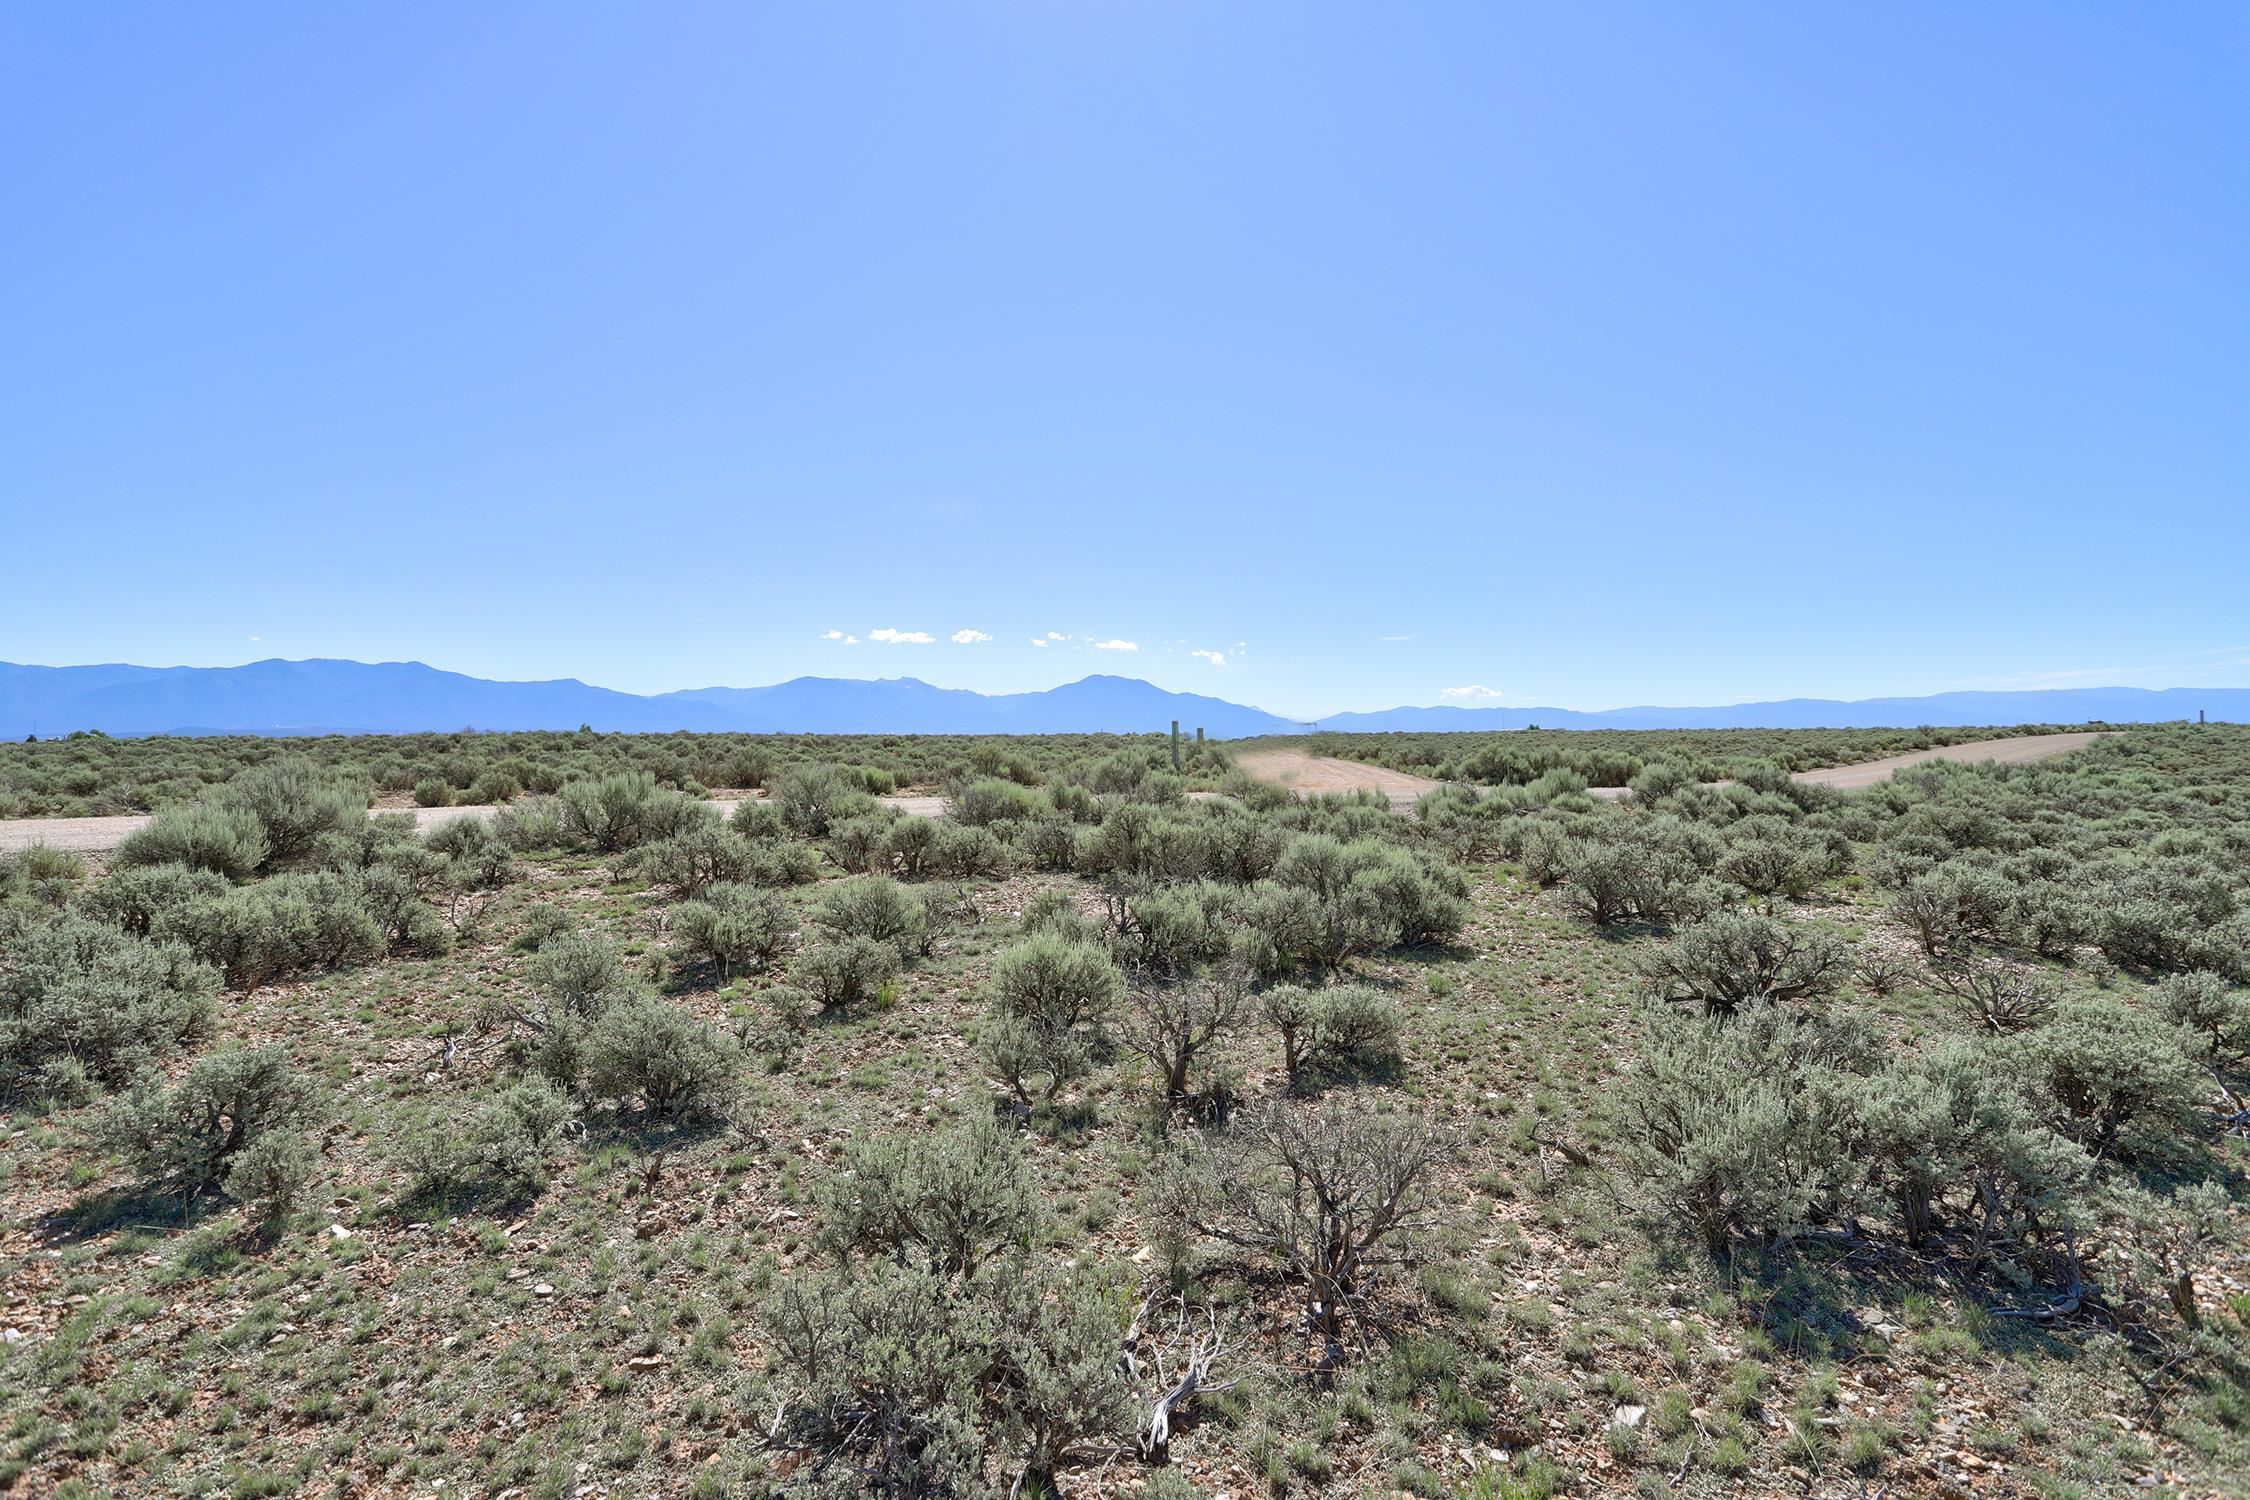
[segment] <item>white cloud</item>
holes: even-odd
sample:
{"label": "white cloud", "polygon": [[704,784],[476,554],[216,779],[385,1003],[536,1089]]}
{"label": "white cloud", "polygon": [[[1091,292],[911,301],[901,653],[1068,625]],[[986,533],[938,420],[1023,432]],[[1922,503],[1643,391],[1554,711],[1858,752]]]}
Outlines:
{"label": "white cloud", "polygon": [[1215,650],[1199,650],[1192,650],[1188,653],[1192,656],[1204,659],[1216,667],[1224,667],[1226,663],[1225,653]]}
{"label": "white cloud", "polygon": [[1387,643],[1396,643],[1409,642],[1415,640],[1416,636],[1412,634],[1392,634],[1379,636],[1377,641]]}
{"label": "white cloud", "polygon": [[1440,695],[1446,699],[1458,702],[1487,702],[1496,700],[1503,696],[1499,690],[1480,685],[1468,685],[1443,689]]}
{"label": "white cloud", "polygon": [[844,632],[834,629],[830,629],[822,634],[821,639],[829,641],[841,641],[846,638]]}
{"label": "white cloud", "polygon": [[1045,640],[1052,642],[1062,642],[1067,641],[1072,638],[1066,634],[1050,631],[1046,633]]}
{"label": "white cloud", "polygon": [[902,631],[890,628],[880,628],[870,631],[870,640],[890,644],[930,644],[935,639],[929,633],[918,631]]}
{"label": "white cloud", "polygon": [[1120,639],[1091,642],[1095,650],[1137,652],[1139,648],[1137,643]]}
{"label": "white cloud", "polygon": [[950,638],[956,644],[968,645],[990,641],[993,637],[987,633],[973,629],[964,628],[953,633]]}
{"label": "white cloud", "polygon": [[1047,640],[1037,637],[1030,638],[1030,644],[1035,647],[1041,648],[1045,648],[1048,644]]}

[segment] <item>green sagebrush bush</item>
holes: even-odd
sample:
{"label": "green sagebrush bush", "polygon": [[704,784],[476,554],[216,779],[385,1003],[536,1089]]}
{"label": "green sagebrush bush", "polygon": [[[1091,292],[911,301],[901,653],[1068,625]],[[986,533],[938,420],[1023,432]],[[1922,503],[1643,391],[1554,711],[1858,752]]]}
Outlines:
{"label": "green sagebrush bush", "polygon": [[869,864],[893,868],[909,879],[923,875],[929,855],[938,840],[937,820],[908,816],[895,816],[877,823],[880,833],[879,849],[871,853]]}
{"label": "green sagebrush bush", "polygon": [[1037,892],[1025,904],[1018,918],[1018,930],[1025,935],[1047,933],[1078,943],[1097,944],[1102,941],[1103,925],[1081,911],[1077,894],[1073,889],[1051,887]]}
{"label": "green sagebrush bush", "polygon": [[2013,1238],[2028,1225],[2073,1226],[2082,1220],[2093,1164],[2083,1151],[2043,1127],[2004,1056],[1985,1042],[1953,1036],[1907,1052],[1855,1083],[1845,1145],[1862,1172],[1863,1202],[1891,1214],[1910,1244],[1921,1244],[1949,1211],[1979,1224],[1980,1250],[1996,1236]]}
{"label": "green sagebrush bush", "polygon": [[1280,956],[1306,961],[1325,970],[1334,970],[1354,956],[1384,948],[1450,940],[1467,918],[1466,886],[1459,872],[1377,839],[1342,840],[1315,832],[1291,840],[1274,864],[1273,883],[1283,888],[1302,891],[1312,899],[1311,907],[1294,907]]}
{"label": "green sagebrush bush", "polygon": [[2157,986],[2154,997],[2158,1014],[2197,1040],[2201,1054],[2221,1074],[2232,1074],[2250,1066],[2250,990],[2232,986],[2221,976],[2204,970],[2169,977]]}
{"label": "green sagebrush bush", "polygon": [[1052,815],[1055,809],[1048,797],[1039,790],[997,778],[980,778],[958,788],[948,798],[948,815],[964,824],[981,827],[995,824],[1037,821]]}
{"label": "green sagebrush bush", "polygon": [[159,814],[149,823],[127,835],[113,852],[113,862],[121,869],[161,865],[179,865],[213,872],[228,879],[246,879],[266,864],[271,849],[255,816],[245,809],[200,803]]}
{"label": "green sagebrush bush", "polygon": [[633,864],[649,882],[683,896],[697,896],[713,884],[741,882],[752,877],[760,862],[756,847],[713,820],[698,824],[672,836],[644,845],[635,852]]}
{"label": "green sagebrush bush", "polygon": [[772,788],[771,802],[787,829],[801,838],[824,838],[836,821],[873,812],[876,805],[862,778],[838,766],[804,766],[786,771]]}
{"label": "green sagebrush bush", "polygon": [[785,1387],[776,1440],[815,1459],[800,1468],[791,1492],[821,1495],[965,1493],[982,1488],[988,1465],[996,1462],[1031,1494],[1046,1493],[1066,1456],[1085,1442],[1121,1443],[1137,1417],[1116,1353],[1123,1327],[1115,1305],[1095,1283],[1046,1267],[1028,1253],[1044,1229],[1041,1203],[1015,1141],[982,1122],[934,1135],[874,1142],[855,1148],[823,1196],[821,1236],[836,1257],[833,1271],[789,1278],[763,1311]]}
{"label": "green sagebrush bush", "polygon": [[569,841],[563,805],[557,797],[543,795],[515,803],[496,812],[489,823],[495,837],[505,848],[521,853],[560,848]]}
{"label": "green sagebrush bush", "polygon": [[511,771],[495,769],[481,773],[471,785],[468,795],[470,801],[479,804],[506,804],[523,794],[523,784],[519,777]]}
{"label": "green sagebrush bush", "polygon": [[0,906],[19,898],[37,906],[56,907],[66,904],[85,872],[85,861],[76,853],[37,843],[14,854],[0,853]]}
{"label": "green sagebrush bush", "polygon": [[208,1028],[220,976],[181,943],[145,938],[72,913],[0,935],[0,1094],[46,1091],[51,1084],[87,1079],[108,1088],[120,1087]]}
{"label": "green sagebrush bush", "polygon": [[1318,1071],[1341,1073],[1378,1069],[1398,1061],[1401,1017],[1396,1002],[1381,991],[1362,985],[1333,985],[1314,989],[1282,984],[1259,994],[1260,1014],[1282,1043],[1284,1069],[1292,1083]]}
{"label": "green sagebrush bush", "polygon": [[845,1011],[884,992],[899,972],[901,958],[893,945],[863,937],[851,937],[810,949],[792,961],[787,974],[793,986],[805,992],[823,1012]]}
{"label": "green sagebrush bush", "polygon": [[632,849],[644,843],[670,839],[716,822],[717,814],[705,803],[657,786],[653,776],[645,772],[619,772],[595,779],[567,782],[558,794],[560,827],[564,836],[601,854]]}
{"label": "green sagebrush bush", "polygon": [[796,928],[796,913],[786,898],[775,892],[744,884],[722,883],[707,886],[699,900],[689,901],[674,909],[672,926],[684,951],[719,966],[724,977],[738,967],[770,963],[786,947]]}
{"label": "green sagebrush bush", "polygon": [[1892,913],[1916,938],[1926,955],[1935,956],[1967,941],[2000,937],[2007,928],[2016,892],[1998,872],[1978,866],[1949,862],[1911,880],[1893,901]]}
{"label": "green sagebrush bush", "polygon": [[1054,1098],[1072,1081],[1085,1075],[1105,1042],[1107,1021],[1124,991],[1123,976],[1102,948],[1045,930],[1004,951],[994,963],[986,991],[995,1013],[979,1033],[980,1051],[992,1076],[1009,1087],[1021,1104],[1028,1105],[1042,1079],[1044,1097]]}
{"label": "green sagebrush bush", "polygon": [[103,1140],[141,1179],[191,1194],[222,1185],[243,1150],[271,1132],[306,1137],[324,1118],[324,1104],[315,1082],[294,1070],[281,1047],[230,1049],[204,1055],[173,1085],[146,1080],[114,1099],[99,1128]]}
{"label": "green sagebrush bush", "polygon": [[999,1014],[1029,1021],[1051,1030],[1070,1030],[1101,1025],[1122,993],[1123,977],[1107,953],[1098,947],[1042,932],[1004,951],[994,963],[986,992]]}
{"label": "green sagebrush bush", "polygon": [[89,888],[79,900],[79,907],[88,915],[138,936],[147,936],[170,911],[199,899],[223,899],[231,888],[225,876],[213,870],[182,864],[158,864],[120,869]]}
{"label": "green sagebrush bush", "polygon": [[1668,1004],[1696,1006],[1706,1014],[1727,1015],[1754,1002],[1798,1000],[1822,994],[1844,973],[1845,955],[1841,941],[1829,935],[1764,916],[1721,912],[1681,929],[1672,939],[1643,958],[1642,971],[1655,998]]}
{"label": "green sagebrush bush", "polygon": [[1812,830],[1769,815],[1743,818],[1728,831],[1726,849],[1716,862],[1715,874],[1757,896],[1802,896],[1822,879],[1839,872],[1850,854],[1848,841],[1830,839]]}
{"label": "green sagebrush bush", "polygon": [[309,856],[325,834],[359,834],[368,817],[365,788],[345,782],[302,755],[282,755],[243,771],[207,801],[164,811],[121,842],[113,858],[122,867],[174,863],[214,870],[235,880]]}
{"label": "green sagebrush bush", "polygon": [[930,915],[920,898],[885,875],[862,875],[835,882],[825,887],[814,904],[813,919],[837,938],[862,938],[891,945],[905,955],[921,951],[930,931]]}
{"label": "green sagebrush bush", "polygon": [[523,926],[513,944],[517,950],[535,953],[557,938],[576,929],[573,917],[565,908],[548,905],[535,905],[526,912]]}
{"label": "green sagebrush bush", "polygon": [[488,1193],[508,1202],[534,1197],[546,1184],[552,1151],[577,1109],[570,1096],[551,1081],[535,1073],[477,1105],[459,1123],[441,1113],[423,1117],[404,1133],[396,1158],[414,1196],[444,1202]]}
{"label": "green sagebrush bush", "polygon": [[941,819],[925,856],[926,873],[950,879],[965,879],[1003,874],[1013,865],[1012,850],[989,829],[972,827]]}
{"label": "green sagebrush bush", "polygon": [[1042,1212],[1042,1202],[1018,1142],[985,1116],[937,1134],[904,1134],[853,1143],[821,1197],[820,1233],[825,1246],[839,1259],[858,1253],[897,1261],[942,1277],[974,1277],[996,1259],[1030,1250]]}
{"label": "green sagebrush bush", "polygon": [[455,799],[453,787],[441,778],[430,777],[417,781],[412,790],[413,799],[417,806],[427,808],[447,807],[452,805]]}
{"label": "green sagebrush bush", "polygon": [[746,799],[736,803],[727,820],[729,828],[736,834],[753,843],[768,843],[791,837],[791,829],[780,808],[771,801]]}
{"label": "green sagebrush bush", "polygon": [[2194,1061],[2197,1039],[2162,1016],[2106,998],[2065,1000],[2057,1004],[2044,1024],[2008,1039],[2005,1045],[2055,1131],[2100,1158],[2119,1148],[2129,1125],[2185,1127],[2203,1102],[2206,1084]]}
{"label": "green sagebrush bush", "polygon": [[388,952],[388,935],[366,904],[361,880],[327,871],[289,872],[213,897],[201,897],[169,909],[156,921],[155,933],[184,943],[199,957],[220,967],[229,986],[246,991],[289,973],[371,960]]}
{"label": "green sagebrush bush", "polygon": [[253,1137],[231,1157],[220,1185],[224,1194],[245,1207],[250,1222],[271,1232],[294,1214],[304,1200],[317,1169],[319,1150],[310,1137],[293,1130],[267,1130]]}
{"label": "green sagebrush bush", "polygon": [[2093,899],[2098,911],[2093,939],[2107,957],[2122,967],[2161,972],[2202,970],[2218,973],[2238,983],[2250,982],[2250,917],[2241,913],[2228,875],[2204,859],[2182,858],[2151,862],[2107,883]]}
{"label": "green sagebrush bush", "polygon": [[826,852],[838,868],[853,873],[887,871],[891,864],[889,849],[889,828],[892,822],[902,820],[902,815],[887,809],[884,813],[851,817],[833,823],[825,841]]}
{"label": "green sagebrush bush", "polygon": [[[505,884],[514,876],[511,851],[488,820],[474,815],[456,817],[434,827],[423,840],[424,848],[446,858],[445,873],[458,885],[475,888],[491,888]],[[402,858],[400,851],[387,854],[385,862],[396,863]]]}
{"label": "green sagebrush bush", "polygon": [[578,1088],[586,1075],[586,1039],[603,1012],[629,994],[623,962],[605,937],[590,931],[564,931],[546,940],[533,955],[527,973],[538,999],[529,1008],[502,1004],[487,1007],[485,1021],[504,1020],[517,1031],[519,1055],[539,1074],[564,1090]]}
{"label": "green sagebrush bush", "polygon": [[1715,1254],[1737,1233],[1768,1239],[1788,1236],[1840,1201],[1851,1184],[1843,1177],[1854,1078],[1873,1062],[1873,1041],[1856,1027],[1755,1001],[1728,1018],[1706,1017],[1654,1005],[1645,1013],[1638,1058],[1622,1089],[1628,1122],[1627,1166],[1651,1218],[1687,1229]]}
{"label": "green sagebrush bush", "polygon": [[1566,908],[1602,927],[1630,922],[1665,924],[1691,920],[1713,909],[1719,903],[1689,840],[1670,830],[1629,825],[1611,826],[1561,840],[1552,859],[1564,883],[1561,897]]}
{"label": "green sagebrush bush", "polygon": [[625,980],[624,966],[612,943],[596,932],[565,929],[556,933],[540,945],[529,967],[529,977],[536,988],[554,1002],[570,1010],[587,1011],[600,998],[620,988]]}
{"label": "green sagebrush bush", "polygon": [[672,1003],[652,995],[638,994],[622,997],[600,1010],[583,1044],[588,1091],[598,1097],[637,1101],[646,1114],[662,1119],[709,1117],[723,1113],[738,1091],[744,1064],[737,1039]]}
{"label": "green sagebrush bush", "polygon": [[246,811],[256,820],[268,846],[267,865],[282,865],[308,854],[322,833],[355,831],[366,821],[368,798],[363,784],[354,784],[303,755],[284,754],[247,769],[228,782],[218,796],[222,806]]}

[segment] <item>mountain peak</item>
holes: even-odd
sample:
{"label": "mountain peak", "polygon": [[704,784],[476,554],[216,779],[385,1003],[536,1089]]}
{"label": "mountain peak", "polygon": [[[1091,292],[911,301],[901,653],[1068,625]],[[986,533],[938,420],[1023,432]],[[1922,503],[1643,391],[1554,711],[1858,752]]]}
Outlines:
{"label": "mountain peak", "polygon": [[[273,734],[571,729],[587,723],[602,731],[880,734],[1159,733],[1174,719],[1221,739],[1302,732],[1301,722],[1213,697],[1167,690],[1137,678],[1099,672],[1045,691],[994,695],[934,686],[913,676],[873,680],[803,677],[759,688],[706,688],[645,696],[602,689],[571,678],[534,682],[493,682],[416,663],[273,659],[225,668],[0,665],[0,735],[55,737],[81,728],[125,735],[195,732]],[[1809,698],[1717,708],[1640,707],[1592,713],[1548,707],[1467,708],[1450,706],[1338,714],[1319,721],[1320,728],[1346,732],[1422,732],[1512,729],[1832,728],[2117,723],[2181,720],[2250,721],[2250,689],[2095,688],[2007,692],[1957,692],[1928,697],[1840,701]]]}

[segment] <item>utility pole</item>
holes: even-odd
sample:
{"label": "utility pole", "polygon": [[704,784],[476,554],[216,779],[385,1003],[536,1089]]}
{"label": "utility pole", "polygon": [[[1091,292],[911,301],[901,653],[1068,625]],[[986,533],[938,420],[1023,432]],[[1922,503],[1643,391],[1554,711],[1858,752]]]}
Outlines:
{"label": "utility pole", "polygon": [[1181,769],[1180,722],[1176,719],[1171,722],[1170,744],[1172,765],[1176,774]]}

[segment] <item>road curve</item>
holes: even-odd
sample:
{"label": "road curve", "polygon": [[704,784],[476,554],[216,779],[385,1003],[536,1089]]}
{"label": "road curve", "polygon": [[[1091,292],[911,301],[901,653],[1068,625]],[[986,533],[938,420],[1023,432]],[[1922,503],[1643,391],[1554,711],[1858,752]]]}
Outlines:
{"label": "road curve", "polygon": [[[2005,738],[1938,747],[1847,765],[1819,768],[1793,773],[1793,781],[1843,790],[1863,789],[1886,780],[1899,770],[1938,761],[2011,765],[2037,762],[2081,749],[2109,731],[2091,731]],[[1590,795],[1606,800],[1620,800],[1630,794],[1625,787],[1589,788]]]}

